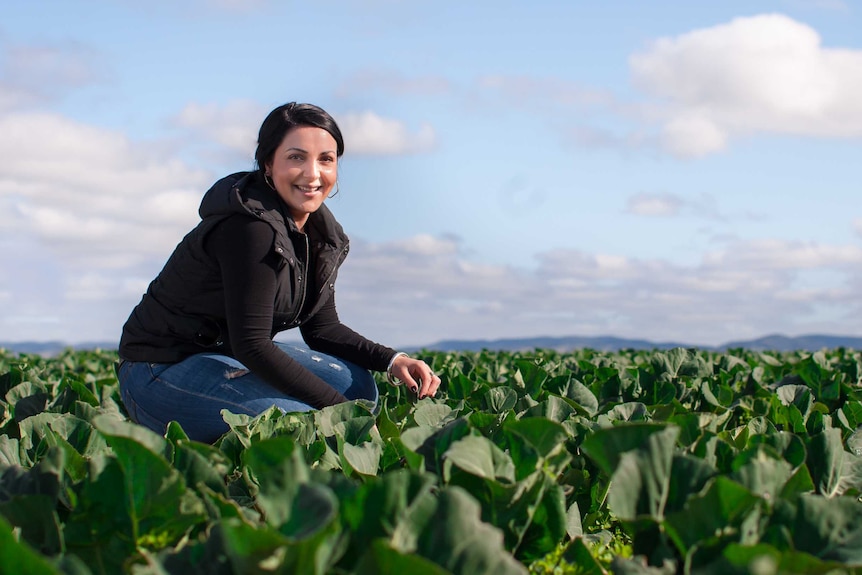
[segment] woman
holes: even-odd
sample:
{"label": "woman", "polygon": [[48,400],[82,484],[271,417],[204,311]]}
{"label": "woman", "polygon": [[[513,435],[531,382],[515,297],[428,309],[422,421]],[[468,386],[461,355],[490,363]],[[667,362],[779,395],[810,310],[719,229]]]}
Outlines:
{"label": "woman", "polygon": [[[340,323],[336,310],[334,286],[337,272],[348,251],[348,238],[323,202],[337,186],[337,167],[345,147],[339,127],[330,115],[314,105],[291,103],[275,108],[260,126],[255,171],[233,174],[216,182],[203,198],[199,212],[203,220],[185,236],[124,324],[119,350],[121,361],[117,369],[122,399],[132,419],[161,434],[170,420],[178,421],[191,439],[212,443],[229,428],[220,415],[222,409],[255,416],[274,405],[286,412],[305,411],[356,399],[379,400],[374,378],[368,370],[385,371],[391,383],[403,382],[421,398],[435,394],[441,381],[424,362],[367,339]],[[277,333],[297,326],[309,349],[272,341]]]}

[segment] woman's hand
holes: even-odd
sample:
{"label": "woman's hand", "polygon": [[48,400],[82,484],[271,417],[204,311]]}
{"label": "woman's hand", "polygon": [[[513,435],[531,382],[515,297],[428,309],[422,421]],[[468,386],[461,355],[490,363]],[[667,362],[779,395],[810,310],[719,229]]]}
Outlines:
{"label": "woman's hand", "polygon": [[393,360],[389,371],[389,375],[402,382],[414,393],[416,393],[419,399],[435,395],[440,384],[441,380],[424,361],[410,357],[406,355],[400,355]]}

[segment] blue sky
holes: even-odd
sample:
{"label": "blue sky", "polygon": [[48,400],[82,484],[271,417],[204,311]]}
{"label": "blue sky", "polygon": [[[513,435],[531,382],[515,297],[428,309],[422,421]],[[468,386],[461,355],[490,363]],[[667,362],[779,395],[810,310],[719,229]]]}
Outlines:
{"label": "blue sky", "polygon": [[335,0],[327,4],[252,0],[150,0],[33,0],[4,7],[0,37],[0,341],[61,340],[70,343],[116,340],[127,316],[178,241],[196,222],[199,199],[215,178],[251,167],[257,129],[268,110],[287,101],[313,102],[333,113],[345,133],[347,151],[340,165],[340,195],[327,200],[355,246],[339,278],[338,305],[343,321],[371,338],[396,347],[428,344],[447,338],[492,338],[546,335],[612,335],[707,345],[774,333],[862,335],[862,209],[858,171],[862,133],[862,3],[840,0],[594,2],[564,1]]}

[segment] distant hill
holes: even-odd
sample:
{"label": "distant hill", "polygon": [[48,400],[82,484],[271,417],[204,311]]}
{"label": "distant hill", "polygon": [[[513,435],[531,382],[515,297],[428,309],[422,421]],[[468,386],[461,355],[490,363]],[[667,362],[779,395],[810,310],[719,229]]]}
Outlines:
{"label": "distant hill", "polygon": [[679,347],[694,347],[705,350],[718,351],[740,348],[756,351],[817,351],[824,349],[844,348],[862,350],[862,337],[826,335],[809,335],[790,337],[779,335],[769,335],[757,339],[733,341],[717,346],[704,346],[681,342],[656,342],[639,339],[630,339],[607,336],[586,337],[576,336],[520,338],[485,340],[445,340],[420,348],[435,351],[479,351],[484,349],[506,351],[519,351],[535,349],[551,349],[561,352],[583,349],[593,349],[599,351],[617,351],[625,349],[644,350],[663,350]]}
{"label": "distant hill", "polygon": [[858,350],[862,350],[862,337],[826,335],[807,335],[792,337],[774,334],[751,340],[728,342],[719,349],[743,348],[756,351],[795,351],[799,350],[808,351],[817,351],[823,349],[831,349],[842,348]]}
{"label": "distant hill", "polygon": [[[740,348],[755,351],[814,351],[841,348],[862,350],[862,337],[813,334],[793,337],[774,334],[755,339],[733,341],[717,346],[694,345],[686,342],[657,342],[641,339],[631,339],[608,336],[572,336],[462,340],[442,340],[426,346],[414,346],[406,350],[453,351],[480,351],[484,349],[495,351],[520,351],[538,349],[551,349],[561,352],[583,349],[611,352],[627,349],[642,350],[663,350],[679,347],[691,347],[713,351],[723,351]],[[68,345],[58,341],[43,342],[0,342],[0,348],[16,353],[32,353],[48,356],[55,355],[69,348],[76,350],[91,350],[95,349],[112,350],[117,349],[117,342],[88,342]]]}
{"label": "distant hill", "polygon": [[69,344],[59,341],[48,341],[44,342],[26,341],[21,342],[0,342],[0,348],[15,353],[39,354],[45,356],[51,356],[56,355],[70,348],[76,350],[93,350],[97,349],[106,350],[116,350],[118,346],[118,342],[86,342],[74,344]]}
{"label": "distant hill", "polygon": [[550,349],[563,352],[587,348],[599,351],[617,351],[623,349],[651,350],[656,349],[670,349],[676,347],[692,347],[683,343],[669,342],[653,342],[646,340],[621,338],[610,336],[598,336],[594,337],[578,336],[572,336],[552,337],[543,337],[497,339],[461,340],[444,340],[422,348],[433,351],[480,351],[484,349],[506,351],[519,351],[537,349]]}

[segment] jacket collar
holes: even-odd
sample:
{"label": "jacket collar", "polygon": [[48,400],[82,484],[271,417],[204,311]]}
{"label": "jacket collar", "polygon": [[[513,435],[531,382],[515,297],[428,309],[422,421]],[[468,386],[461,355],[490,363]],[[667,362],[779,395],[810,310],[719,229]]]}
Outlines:
{"label": "jacket collar", "polygon": [[[199,211],[202,218],[235,214],[243,214],[268,222],[276,232],[276,247],[286,248],[290,245],[288,234],[299,232],[284,203],[275,192],[260,182],[255,172],[239,172],[228,176],[216,182],[204,196]],[[342,228],[325,204],[310,215],[306,225],[314,229],[309,231],[315,239],[338,249],[347,244],[348,239]]]}

